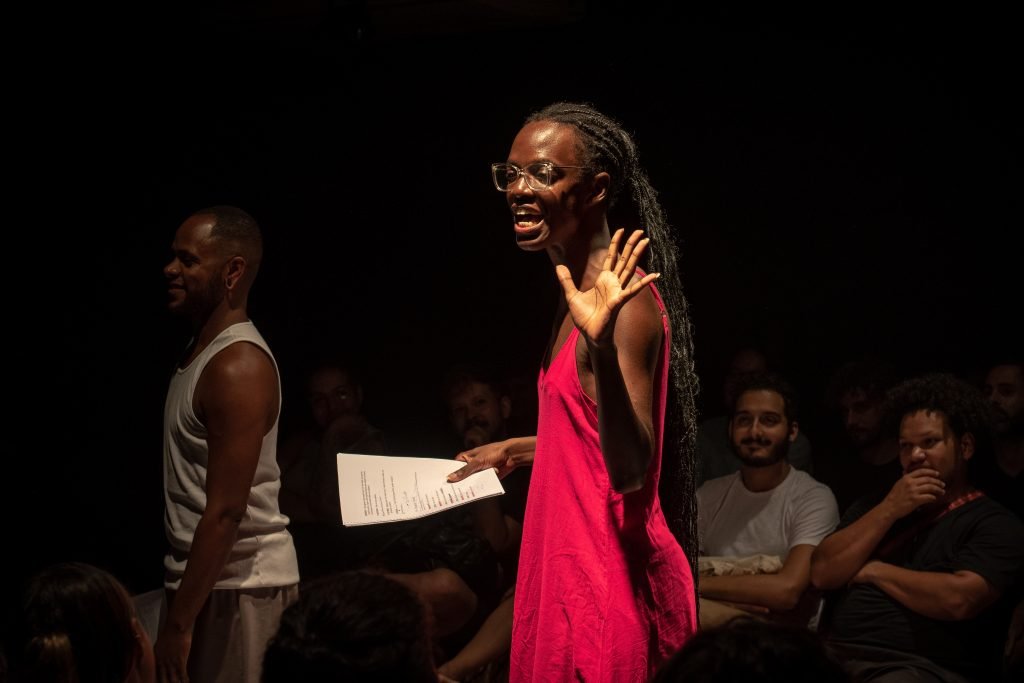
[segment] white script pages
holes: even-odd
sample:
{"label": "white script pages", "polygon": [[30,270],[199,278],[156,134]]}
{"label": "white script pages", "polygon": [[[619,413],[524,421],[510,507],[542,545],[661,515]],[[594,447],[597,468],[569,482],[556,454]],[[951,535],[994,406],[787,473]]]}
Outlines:
{"label": "white script pages", "polygon": [[346,527],[400,521],[423,517],[485,498],[503,494],[504,490],[494,470],[488,469],[477,473],[460,482],[452,484],[446,481],[447,475],[466,464],[452,459],[381,456],[337,453],[338,482],[342,521]]}

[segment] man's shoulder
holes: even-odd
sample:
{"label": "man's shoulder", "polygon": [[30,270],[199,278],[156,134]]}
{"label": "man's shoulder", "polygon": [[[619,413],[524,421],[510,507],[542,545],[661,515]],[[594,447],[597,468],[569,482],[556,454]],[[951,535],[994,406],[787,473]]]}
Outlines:
{"label": "man's shoulder", "polygon": [[203,374],[214,373],[225,373],[225,379],[244,377],[250,373],[258,373],[277,368],[267,348],[250,339],[238,339],[236,343],[230,343],[215,352],[208,362]]}
{"label": "man's shoulder", "polygon": [[965,520],[975,525],[1002,530],[1009,536],[1018,538],[1024,541],[1024,522],[1011,511],[999,502],[986,495],[982,495],[974,501],[961,506],[950,515],[951,521],[958,520]]}
{"label": "man's shoulder", "polygon": [[928,531],[930,540],[952,549],[957,558],[954,569],[966,569],[979,574],[1000,591],[1005,591],[1015,584],[1020,585],[1020,579],[1024,570],[1024,525],[1019,518],[1000,504],[986,495],[958,507],[945,516]]}
{"label": "man's shoulder", "polygon": [[201,370],[194,395],[194,401],[199,405],[209,407],[210,402],[226,405],[234,403],[260,403],[277,401],[280,389],[276,363],[265,343],[248,337],[228,338],[219,337],[220,347],[210,349],[211,354]]}
{"label": "man's shoulder", "polygon": [[729,489],[740,476],[739,472],[729,474],[705,481],[697,490],[698,496],[709,499],[714,499],[724,496]]}
{"label": "man's shoulder", "polygon": [[816,479],[807,472],[793,468],[785,483],[790,489],[791,495],[802,497],[824,497],[834,501],[835,499],[831,488],[826,484]]}

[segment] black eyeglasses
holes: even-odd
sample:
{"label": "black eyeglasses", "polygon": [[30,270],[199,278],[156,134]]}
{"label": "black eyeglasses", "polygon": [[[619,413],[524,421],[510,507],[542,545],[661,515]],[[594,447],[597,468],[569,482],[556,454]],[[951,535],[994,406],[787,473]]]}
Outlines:
{"label": "black eyeglasses", "polygon": [[538,162],[523,168],[511,163],[496,163],[491,165],[492,176],[495,187],[502,192],[508,191],[510,187],[516,184],[521,176],[525,178],[527,185],[535,191],[541,191],[549,189],[554,179],[554,170],[567,168],[582,169],[587,167],[573,166],[561,166],[552,164],[548,162]]}

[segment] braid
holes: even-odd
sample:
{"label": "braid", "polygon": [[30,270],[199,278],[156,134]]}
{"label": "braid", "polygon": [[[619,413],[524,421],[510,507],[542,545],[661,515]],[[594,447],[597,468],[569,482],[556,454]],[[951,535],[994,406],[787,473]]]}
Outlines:
{"label": "braid", "polygon": [[658,288],[666,307],[671,331],[671,383],[663,450],[666,462],[662,479],[662,504],[671,529],[688,557],[695,580],[697,576],[697,515],[695,491],[696,477],[695,461],[697,421],[696,398],[699,386],[693,359],[692,329],[678,268],[679,254],[670,226],[645,171],[639,163],[636,146],[632,138],[617,121],[599,112],[588,104],[559,102],[551,105],[528,117],[527,123],[547,121],[573,126],[577,131],[577,154],[579,163],[593,173],[605,171],[610,174],[609,209],[613,206],[624,186],[628,185],[634,208],[652,243],[647,252],[648,272],[660,272]]}

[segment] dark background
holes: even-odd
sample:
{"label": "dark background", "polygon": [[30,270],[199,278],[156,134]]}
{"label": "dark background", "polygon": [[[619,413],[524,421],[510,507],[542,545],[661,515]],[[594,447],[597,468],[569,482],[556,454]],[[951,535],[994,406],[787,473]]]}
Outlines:
{"label": "dark background", "polygon": [[[6,607],[24,575],[51,561],[77,559],[104,566],[138,592],[159,586],[163,548],[160,437],[165,382],[189,334],[165,312],[162,270],[175,229],[193,210],[214,204],[237,204],[252,213],[264,229],[267,257],[251,298],[250,315],[270,342],[283,372],[285,431],[301,422],[303,362],[325,347],[349,353],[364,376],[367,414],[406,452],[447,457],[445,412],[436,387],[445,366],[462,357],[481,355],[532,381],[558,293],[547,257],[517,250],[503,199],[491,186],[487,164],[503,159],[524,116],[555,99],[586,100],[625,122],[680,238],[684,284],[691,302],[704,411],[717,412],[722,370],[737,345],[760,344],[793,379],[813,407],[829,374],[841,361],[871,351],[912,372],[940,368],[972,376],[993,354],[1020,349],[1021,52],[1012,17],[985,13],[761,15],[584,2],[465,2],[225,2],[37,17],[27,24],[9,105],[10,197],[7,274],[8,452],[3,501],[12,532],[4,553]],[[803,428],[813,436],[828,426],[828,414],[812,410]]]}

